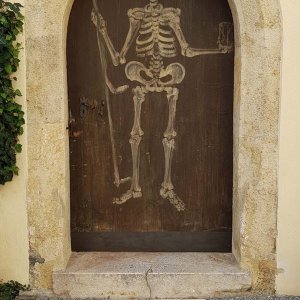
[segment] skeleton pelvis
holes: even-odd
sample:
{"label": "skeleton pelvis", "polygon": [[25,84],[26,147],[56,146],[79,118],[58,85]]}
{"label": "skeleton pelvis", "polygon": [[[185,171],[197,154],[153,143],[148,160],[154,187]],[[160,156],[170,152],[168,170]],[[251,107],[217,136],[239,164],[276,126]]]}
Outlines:
{"label": "skeleton pelvis", "polygon": [[141,63],[136,61],[132,61],[127,64],[125,70],[126,75],[128,79],[132,81],[136,81],[140,83],[144,86],[151,86],[155,84],[161,86],[172,86],[178,84],[182,82],[185,76],[185,68],[181,64],[177,63],[173,63],[166,67],[160,70],[159,78],[155,78],[152,70],[147,68]]}

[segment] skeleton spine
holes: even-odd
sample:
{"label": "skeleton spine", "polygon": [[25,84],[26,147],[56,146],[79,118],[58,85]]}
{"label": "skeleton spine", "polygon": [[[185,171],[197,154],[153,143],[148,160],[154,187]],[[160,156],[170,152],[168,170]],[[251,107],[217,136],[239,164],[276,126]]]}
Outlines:
{"label": "skeleton spine", "polygon": [[158,79],[161,76],[159,76],[162,69],[164,68],[163,59],[159,52],[154,51],[150,59],[150,69],[152,73],[154,78]]}

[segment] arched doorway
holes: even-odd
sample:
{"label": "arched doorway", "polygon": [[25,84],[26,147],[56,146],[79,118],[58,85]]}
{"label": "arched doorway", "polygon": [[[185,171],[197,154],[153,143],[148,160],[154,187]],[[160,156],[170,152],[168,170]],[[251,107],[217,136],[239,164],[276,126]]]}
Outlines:
{"label": "arched doorway", "polygon": [[[162,80],[170,90],[148,87],[141,95],[134,89],[138,86],[144,88],[147,84],[141,83],[140,74],[147,82],[151,81],[145,70],[130,75],[130,68],[125,65],[114,67],[108,51],[100,58],[96,27],[91,21],[92,1],[76,0],[70,16],[67,47],[70,124],[71,217],[73,251],[231,251],[233,147],[233,77],[234,55],[232,51],[228,53],[210,53],[224,51],[224,47],[218,47],[218,41],[230,36],[231,13],[227,1],[220,0],[186,1],[162,0],[163,7],[181,8],[181,28],[191,47],[210,50],[204,55],[189,57],[180,55],[180,48],[187,53],[179,42],[170,42],[175,36],[178,40],[179,34],[170,35],[165,23],[161,28],[160,42],[165,43],[164,68],[173,63],[174,68]],[[115,48],[120,51],[124,43],[129,26],[127,9],[146,6],[149,1],[108,1],[98,0],[97,4],[108,26],[108,34]],[[137,57],[134,43],[128,51],[127,62],[138,60],[146,66],[157,62],[148,57]],[[129,85],[129,89],[119,94],[109,93],[105,80],[105,60],[107,64],[107,76],[114,86]],[[142,47],[149,47],[143,41],[149,39],[148,24],[143,23]],[[142,102],[140,124],[144,134],[134,132],[139,120],[138,112],[138,101]],[[104,44],[100,51],[105,49],[105,43],[100,34],[99,42]],[[119,186],[118,175],[125,180]],[[175,137],[171,122],[174,118]],[[170,52],[177,49],[176,56]],[[133,65],[135,72],[139,65]],[[175,95],[179,90],[178,101]],[[177,76],[177,81],[171,76]],[[166,14],[165,19],[171,18]]]}

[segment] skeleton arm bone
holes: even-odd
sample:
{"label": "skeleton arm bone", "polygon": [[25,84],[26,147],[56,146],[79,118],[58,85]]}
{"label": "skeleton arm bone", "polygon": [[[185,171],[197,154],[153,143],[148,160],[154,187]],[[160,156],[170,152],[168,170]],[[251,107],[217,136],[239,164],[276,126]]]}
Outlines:
{"label": "skeleton arm bone", "polygon": [[109,36],[107,32],[107,27],[106,22],[100,13],[97,2],[97,0],[93,0],[93,4],[94,8],[92,12],[92,20],[97,29],[101,34],[108,50],[112,59],[113,65],[118,67],[119,63],[119,54],[115,49]]}
{"label": "skeleton arm bone", "polygon": [[104,73],[105,81],[106,84],[112,94],[119,94],[125,92],[128,88],[130,86],[126,85],[125,85],[115,88],[109,79],[107,73],[107,64],[104,46],[102,42],[101,43],[101,38],[100,36],[101,34],[98,30],[97,33],[97,40],[99,49],[100,59],[102,65],[102,69]]}
{"label": "skeleton arm bone", "polygon": [[129,87],[128,85],[118,86],[120,87],[114,87],[114,86],[109,79],[106,73],[105,76],[105,82],[107,86],[112,94],[120,94],[126,91]]}
{"label": "skeleton arm bone", "polygon": [[201,49],[188,47],[183,55],[187,57],[191,57],[203,55],[212,54],[216,54],[225,53],[223,54],[230,52],[225,48],[207,49]]}
{"label": "skeleton arm bone", "polygon": [[139,31],[144,13],[145,12],[141,9],[137,8],[135,9],[131,9],[128,11],[129,21],[129,30],[123,47],[120,53],[120,63],[122,64],[126,63],[126,55],[131,46]]}
{"label": "skeleton arm bone", "polygon": [[220,44],[219,43],[219,48],[211,49],[206,49],[194,48],[190,47],[186,40],[180,24],[180,10],[177,10],[177,14],[173,16],[170,20],[170,26],[173,30],[176,36],[181,47],[182,55],[188,57],[192,57],[201,55],[212,54],[228,53],[229,51],[229,47],[225,47]]}

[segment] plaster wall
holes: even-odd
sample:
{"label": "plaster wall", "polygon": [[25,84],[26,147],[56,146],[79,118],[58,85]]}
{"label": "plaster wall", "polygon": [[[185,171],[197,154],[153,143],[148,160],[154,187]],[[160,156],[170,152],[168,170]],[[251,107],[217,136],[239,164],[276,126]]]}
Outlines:
{"label": "plaster wall", "polygon": [[[15,176],[14,180],[4,186],[0,186],[0,279],[5,281],[13,279],[23,283],[29,283],[29,281],[28,237],[27,214],[26,196],[27,182],[27,131],[25,126],[25,133],[20,139],[23,149],[22,154],[18,155],[17,159],[20,170],[19,176]],[[26,115],[26,72],[25,49],[23,49],[20,54],[21,64],[16,76],[18,80],[15,85],[21,91],[23,96],[18,98],[18,102],[22,105]],[[22,44],[26,44],[24,35],[18,38]],[[24,5],[25,0],[17,1]]]}
{"label": "plaster wall", "polygon": [[278,228],[277,249],[277,262],[278,272],[276,283],[277,294],[283,294],[300,295],[300,219],[299,215],[300,209],[300,123],[299,119],[300,103],[300,36],[299,32],[300,24],[299,11],[300,13],[300,0],[281,0],[282,15],[283,21],[283,50],[282,73],[281,112],[280,141],[279,178]]}

